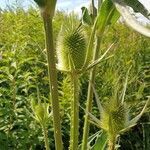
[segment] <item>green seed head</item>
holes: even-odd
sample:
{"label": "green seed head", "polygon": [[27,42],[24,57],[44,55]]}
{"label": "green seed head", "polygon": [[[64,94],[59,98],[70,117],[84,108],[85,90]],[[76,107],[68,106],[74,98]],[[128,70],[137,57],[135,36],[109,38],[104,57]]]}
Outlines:
{"label": "green seed head", "polygon": [[126,127],[126,124],[128,120],[128,114],[127,109],[125,105],[126,104],[121,104],[117,106],[114,106],[116,107],[110,105],[110,103],[108,103],[104,108],[103,112],[101,114],[101,127],[108,132],[109,135],[115,135],[119,134],[120,131]]}
{"label": "green seed head", "polygon": [[69,23],[65,22],[61,29],[61,30],[58,37],[57,44],[57,51],[58,65],[58,69],[66,71],[79,70],[82,68],[85,60],[86,52],[86,39],[83,31],[81,27],[77,29],[78,25],[76,22],[73,22]]}

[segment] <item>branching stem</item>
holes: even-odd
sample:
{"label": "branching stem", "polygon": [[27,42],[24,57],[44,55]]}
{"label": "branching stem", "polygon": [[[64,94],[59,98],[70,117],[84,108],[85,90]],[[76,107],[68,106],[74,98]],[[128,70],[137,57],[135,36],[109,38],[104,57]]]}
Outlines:
{"label": "branching stem", "polygon": [[108,147],[109,145],[108,150],[115,150],[116,138],[116,136],[115,136],[109,140],[109,144]]}
{"label": "branching stem", "polygon": [[[92,84],[94,84],[96,73],[96,67],[94,67],[90,72],[90,77],[89,81],[90,80],[88,88],[87,102],[86,105],[86,112],[91,112],[92,110],[92,105],[93,95],[93,91]],[[87,113],[85,116],[85,117],[83,136],[82,146],[82,150],[87,150],[88,137],[89,133],[89,117]],[[93,60],[94,62],[97,58],[98,59],[100,47],[101,39],[101,37],[97,37],[95,52],[94,53]]]}
{"label": "branching stem", "polygon": [[46,150],[50,150],[48,137],[48,133],[46,128],[47,127],[43,126],[42,125],[44,138],[45,144],[45,146]]}

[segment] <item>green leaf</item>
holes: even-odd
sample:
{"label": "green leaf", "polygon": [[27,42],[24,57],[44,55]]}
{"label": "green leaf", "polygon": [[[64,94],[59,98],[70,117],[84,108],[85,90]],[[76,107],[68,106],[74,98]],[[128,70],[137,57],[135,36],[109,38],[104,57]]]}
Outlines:
{"label": "green leaf", "polygon": [[116,8],[114,8],[111,13],[108,19],[107,25],[114,25],[118,20],[120,18],[120,14]]}
{"label": "green leaf", "polygon": [[99,111],[100,115],[103,110],[103,107],[99,99],[98,93],[97,93],[95,88],[93,84],[92,86],[95,97],[96,101]]}
{"label": "green leaf", "polygon": [[80,8],[82,9],[82,24],[84,25],[88,25],[89,26],[93,25],[92,19],[89,13],[87,8],[85,7]]}
{"label": "green leaf", "polygon": [[96,60],[88,66],[87,66],[86,70],[92,69],[94,67],[100,63],[108,53],[111,49],[112,51],[112,49],[115,44],[116,43],[112,43],[109,47],[104,53],[105,54],[100,55],[102,56]]}
{"label": "green leaf", "polygon": [[149,129],[150,125],[150,122],[146,122],[148,123],[142,123],[143,135],[143,150],[148,150],[150,146],[150,127]]}
{"label": "green leaf", "polygon": [[[124,0],[112,0],[115,5],[117,9],[120,13],[124,19],[127,25],[129,26],[138,32],[148,37],[150,37],[150,29],[147,28],[139,23],[132,14],[127,6],[128,6],[125,2]],[[135,3],[136,5],[136,2]]]}
{"label": "green leaf", "polygon": [[93,51],[94,48],[93,47],[94,44],[93,44],[95,40],[95,33],[97,33],[97,37],[98,36],[102,37],[103,34],[105,29],[108,25],[113,24],[119,19],[120,15],[114,6],[112,2],[113,1],[107,0],[105,0],[101,5],[100,10],[99,8],[98,14],[95,20],[92,30],[90,37],[89,43],[88,43],[86,59],[84,64],[84,68],[87,67],[89,61],[90,61]]}
{"label": "green leaf", "polygon": [[122,95],[121,103],[123,104],[125,99],[125,97],[127,86],[128,80],[129,72],[132,66],[128,69],[128,71],[127,72],[125,81],[123,90]]}
{"label": "green leaf", "polygon": [[149,105],[150,99],[148,100],[147,101],[145,105],[139,115],[136,116],[136,117],[129,121],[128,127],[129,126],[134,126],[144,113],[148,105]]}
{"label": "green leaf", "polygon": [[100,32],[100,34],[104,31],[105,27],[111,23],[115,23],[118,19],[119,18],[119,14],[114,6],[115,5],[111,2],[113,1],[107,0],[105,0],[101,5],[98,15],[96,22],[96,27],[98,31],[99,34]]}
{"label": "green leaf", "polygon": [[100,133],[99,137],[97,139],[95,144],[92,149],[93,150],[105,150],[108,140],[108,136],[106,132],[102,131],[104,132]]}
{"label": "green leaf", "polygon": [[[98,136],[99,138],[99,134],[103,131],[101,130],[92,135],[88,138],[88,144],[90,148],[92,146],[90,146],[92,142],[96,139],[97,139]],[[82,146],[82,143],[80,144],[78,149],[81,150]]]}
{"label": "green leaf", "polygon": [[86,110],[82,107],[80,106],[85,112],[87,114],[88,114],[91,119],[93,123],[94,124],[99,127],[100,127],[100,120],[98,119],[92,114]]}

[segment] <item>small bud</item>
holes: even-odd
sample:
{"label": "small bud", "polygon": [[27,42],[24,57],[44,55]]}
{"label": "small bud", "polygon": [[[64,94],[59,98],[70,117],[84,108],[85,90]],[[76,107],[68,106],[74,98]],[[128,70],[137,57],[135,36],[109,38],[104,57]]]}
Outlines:
{"label": "small bud", "polygon": [[34,113],[35,117],[35,118],[38,122],[42,124],[47,122],[50,115],[49,110],[49,104],[45,103],[41,103],[40,101],[40,103],[36,103],[35,99],[34,101],[33,99],[31,102],[31,107]]}

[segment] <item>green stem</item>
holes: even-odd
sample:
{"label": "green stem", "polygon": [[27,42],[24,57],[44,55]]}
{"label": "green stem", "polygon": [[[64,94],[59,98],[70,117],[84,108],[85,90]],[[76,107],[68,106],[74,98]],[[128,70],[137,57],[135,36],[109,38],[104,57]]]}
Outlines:
{"label": "green stem", "polygon": [[[90,75],[89,81],[88,92],[87,99],[86,108],[86,112],[91,112],[92,110],[92,105],[93,95],[93,91],[92,84],[94,83],[96,74],[96,67],[95,67],[91,70]],[[88,137],[89,133],[89,123],[90,125],[89,121],[88,123],[89,117],[88,114],[85,115],[85,119],[83,133],[83,137],[82,146],[82,150],[87,150]],[[101,39],[101,37],[97,37],[96,46],[93,58],[93,62],[94,61],[97,59],[98,59],[100,47]]]}
{"label": "green stem", "polygon": [[96,9],[94,4],[94,0],[91,1],[92,9],[93,18],[94,20],[97,14],[96,13]]}
{"label": "green stem", "polygon": [[73,98],[71,102],[71,128],[70,132],[71,130],[70,135],[70,150],[77,150],[78,148],[78,144],[79,128],[79,94],[78,79],[78,75],[74,73],[71,74],[71,78],[73,89]]}
{"label": "green stem", "polygon": [[98,10],[99,10],[102,3],[102,0],[98,0]]}
{"label": "green stem", "polygon": [[16,109],[15,105],[16,101],[16,84],[15,77],[13,77],[12,85],[13,87],[13,108],[14,112]]}
{"label": "green stem", "polygon": [[49,143],[47,130],[45,126],[42,126],[43,130],[44,137],[45,145],[46,150],[50,150]]}
{"label": "green stem", "polygon": [[116,138],[116,136],[115,136],[109,140],[109,142],[108,147],[109,145],[108,150],[115,150]]}
{"label": "green stem", "polygon": [[56,150],[62,150],[63,148],[62,140],[61,129],[60,117],[59,104],[58,95],[57,78],[57,72],[56,68],[55,53],[54,49],[53,32],[52,19],[48,13],[44,12],[42,12],[42,14],[44,25],[45,33],[46,43],[47,55],[48,67],[48,71],[50,87],[52,102],[53,119],[54,129],[55,144]]}

